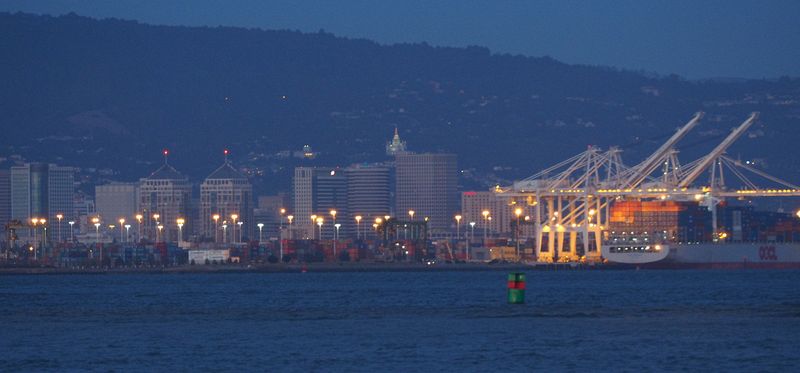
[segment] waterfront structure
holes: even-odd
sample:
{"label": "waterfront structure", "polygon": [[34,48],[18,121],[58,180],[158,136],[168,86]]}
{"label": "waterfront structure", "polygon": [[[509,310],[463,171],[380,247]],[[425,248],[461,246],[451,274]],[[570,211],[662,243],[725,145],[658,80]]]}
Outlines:
{"label": "waterfront structure", "polygon": [[[143,223],[143,235],[148,236],[151,240],[168,241],[177,241],[179,232],[176,222],[178,218],[185,218],[189,216],[192,191],[192,186],[187,177],[182,174],[169,164],[166,157],[168,153],[164,151],[164,164],[147,177],[140,180],[139,185],[139,199],[138,210],[144,216]],[[191,227],[183,227],[186,231],[191,231]]]}
{"label": "waterfront structure", "polygon": [[114,182],[103,185],[99,185],[95,187],[95,211],[102,219],[108,222],[117,222],[121,219],[125,219],[131,225],[135,220],[135,216],[138,212],[138,183],[126,183]]}
{"label": "waterfront structure", "polygon": [[223,233],[215,231],[219,229],[219,221],[215,222],[212,217],[218,214],[223,221],[228,220],[230,228],[225,231],[230,236],[226,239],[218,239],[224,242],[239,242],[243,240],[252,238],[256,224],[253,213],[253,188],[247,177],[232,166],[228,159],[226,149],[224,163],[206,178],[200,187],[200,209],[201,231],[202,235],[212,239]]}
{"label": "waterfront structure", "polygon": [[426,153],[420,154],[405,153],[396,155],[396,213],[399,219],[414,218],[405,214],[410,211],[414,211],[418,219],[429,218],[428,224],[432,235],[441,234],[446,234],[454,224],[453,217],[458,210],[457,173],[457,156],[453,154],[440,154]]}
{"label": "waterfront structure", "polygon": [[394,156],[398,154],[403,154],[407,152],[406,147],[406,142],[401,140],[397,129],[395,126],[394,135],[391,141],[386,143],[386,154],[390,156]]}
{"label": "waterfront structure", "polygon": [[[11,218],[30,224],[32,218],[40,219],[44,218],[48,229],[48,240],[62,240],[68,232],[67,222],[74,218],[73,214],[74,182],[74,169],[70,167],[62,167],[54,164],[40,163],[29,163],[12,167],[10,174],[11,198]],[[34,236],[33,230],[25,229],[17,232],[20,237],[26,236],[30,238]]]}
{"label": "waterfront structure", "polygon": [[[347,204],[349,215],[347,219],[342,219],[343,227],[353,236],[363,236],[375,218],[382,217],[390,214],[391,207],[390,200],[390,171],[388,167],[373,165],[354,165],[345,170],[347,177]],[[363,223],[357,224],[356,217],[360,216]],[[355,233],[358,228],[360,224],[360,233]]]}

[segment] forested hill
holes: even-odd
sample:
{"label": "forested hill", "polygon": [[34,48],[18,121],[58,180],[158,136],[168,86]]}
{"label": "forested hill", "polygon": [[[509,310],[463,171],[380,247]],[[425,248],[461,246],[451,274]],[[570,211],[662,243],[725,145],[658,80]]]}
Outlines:
{"label": "forested hill", "polygon": [[567,65],[553,59],[496,54],[483,47],[448,48],[417,44],[381,45],[370,41],[341,38],[324,32],[308,33],[223,27],[189,27],[155,26],[117,19],[96,20],[75,15],[57,17],[0,13],[0,149],[0,156],[16,155],[61,163],[114,168],[121,178],[135,178],[152,169],[162,147],[173,149],[172,164],[197,179],[206,176],[220,160],[219,148],[232,147],[235,161],[267,177],[284,175],[287,165],[278,154],[310,144],[321,153],[316,162],[333,165],[385,159],[383,147],[396,126],[413,151],[445,151],[458,153],[460,167],[481,175],[506,178],[525,177],[541,168],[584,150],[587,144],[623,146],[626,163],[634,164],[700,109],[707,112],[706,119],[684,143],[684,163],[712,146],[751,111],[762,111],[760,122],[730,150],[736,156],[761,159],[767,169],[790,179],[800,179],[798,157],[784,155],[800,142],[800,80],[793,78],[768,80],[688,81],[672,75],[659,76],[604,67]]}

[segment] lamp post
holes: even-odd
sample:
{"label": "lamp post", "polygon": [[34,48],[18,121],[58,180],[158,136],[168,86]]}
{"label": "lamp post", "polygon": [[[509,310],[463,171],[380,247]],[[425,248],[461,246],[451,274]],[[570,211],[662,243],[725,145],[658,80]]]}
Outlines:
{"label": "lamp post", "polygon": [[218,231],[219,229],[218,222],[220,218],[220,215],[218,214],[214,214],[212,215],[212,219],[214,222],[214,242],[217,243],[218,243]]}
{"label": "lamp post", "polygon": [[318,217],[316,221],[317,224],[319,228],[319,240],[322,240],[322,228],[324,219],[322,217]]}
{"label": "lamp post", "polygon": [[75,222],[73,221],[69,221],[68,223],[70,227],[70,241],[73,241],[74,243],[74,226]]}
{"label": "lamp post", "polygon": [[121,218],[117,221],[119,222],[120,232],[120,241],[122,242],[126,242],[126,238],[124,237],[123,232],[124,224],[126,220],[123,218]]}
{"label": "lamp post", "polygon": [[339,229],[341,225],[342,224],[336,223],[334,225],[335,229],[334,240],[334,258],[337,258],[337,248]]}
{"label": "lamp post", "polygon": [[37,246],[38,244],[37,234],[36,225],[38,224],[39,220],[39,219],[34,217],[30,219],[33,227],[32,229],[33,231],[33,238],[34,246]]}
{"label": "lamp post", "polygon": [[293,215],[288,215],[287,218],[289,225],[288,229],[289,231],[289,239],[293,239],[293,234],[292,225],[294,217]]}
{"label": "lamp post", "polygon": [[233,223],[232,228],[232,235],[233,243],[237,243],[236,230],[237,219],[239,218],[238,214],[233,214],[229,217],[231,217]]}
{"label": "lamp post", "polygon": [[264,224],[262,223],[258,223],[257,226],[259,230],[259,235],[258,246],[260,247],[263,239],[262,228],[263,230]]}
{"label": "lamp post", "polygon": [[58,237],[57,241],[60,242],[64,241],[63,240],[63,238],[61,230],[62,218],[63,220],[64,215],[60,213],[59,212],[56,216],[56,217],[58,221],[57,233]]}
{"label": "lamp post", "polygon": [[142,237],[141,238],[142,233],[142,221],[144,216],[141,214],[137,214],[136,213],[135,218],[137,221],[137,241],[141,243]]}
{"label": "lamp post", "polygon": [[514,212],[516,216],[517,222],[515,228],[516,253],[517,258],[519,261],[520,255],[520,241],[519,237],[520,229],[520,217],[522,213],[523,212],[521,208],[516,208]]}
{"label": "lamp post", "polygon": [[157,225],[157,242],[160,242],[161,237],[162,233],[162,231],[164,227],[162,224],[158,224],[160,225]]}
{"label": "lamp post", "polygon": [[465,259],[469,260],[469,252],[471,248],[471,243],[473,239],[474,241],[474,228],[476,224],[477,223],[473,221],[469,223],[471,229],[470,238],[468,242],[467,249],[468,247],[467,254],[467,258]]}
{"label": "lamp post", "polygon": [[243,225],[243,221],[242,221],[237,222],[237,223],[239,230],[239,238],[238,242],[243,242],[243,231],[242,227]]}
{"label": "lamp post", "polygon": [[378,238],[378,232],[377,228],[382,224],[383,220],[382,218],[378,217],[375,220],[375,224],[373,224],[373,226],[375,229],[376,238]]}
{"label": "lamp post", "polygon": [[457,231],[456,240],[459,240],[460,238],[460,222],[462,218],[462,215],[458,214],[459,215],[455,215],[455,219],[457,223]]}
{"label": "lamp post", "polygon": [[310,216],[311,220],[311,224],[312,231],[311,240],[316,239],[316,233],[314,228],[313,227],[315,223],[316,225],[317,215],[313,214]]}
{"label": "lamp post", "polygon": [[[331,214],[334,226],[335,226],[336,222],[336,218],[337,212],[335,209],[333,209],[330,211],[330,215]],[[334,234],[335,236],[335,233]]]}
{"label": "lamp post", "polygon": [[[155,213],[152,215],[153,221],[153,233],[157,234],[156,235],[156,242],[158,241],[158,237],[157,226],[159,225],[159,221],[160,215],[161,214]],[[151,238],[152,238],[152,236],[148,237]]]}
{"label": "lamp post", "polygon": [[[96,248],[98,246],[99,240],[99,233],[100,221],[99,217],[95,217],[91,219],[96,229],[95,244]],[[102,252],[100,252],[101,260],[102,258]]]}
{"label": "lamp post", "polygon": [[414,219],[415,211],[413,210],[409,210],[408,213],[410,217],[411,221],[415,220]]}
{"label": "lamp post", "polygon": [[362,219],[362,216],[360,215],[356,215],[355,218],[357,225],[357,239],[360,239],[360,223]]}
{"label": "lamp post", "polygon": [[223,243],[227,243],[227,221],[223,221],[222,227],[223,229]]}
{"label": "lamp post", "polygon": [[47,245],[47,229],[46,224],[47,220],[43,218],[39,220],[41,225],[42,225],[43,229],[42,242],[41,246],[43,251],[43,256],[44,254],[44,249]]}
{"label": "lamp post", "polygon": [[125,224],[125,230],[126,242],[129,235],[129,230],[131,226],[130,224]]}
{"label": "lamp post", "polygon": [[182,229],[185,223],[185,219],[183,218],[177,218],[176,221],[179,231],[179,240],[178,238],[179,248],[181,243],[183,242]]}
{"label": "lamp post", "polygon": [[484,245],[485,247],[486,243],[488,230],[488,219],[490,212],[487,210],[483,210],[481,214],[482,214],[484,222],[484,238],[483,236]]}

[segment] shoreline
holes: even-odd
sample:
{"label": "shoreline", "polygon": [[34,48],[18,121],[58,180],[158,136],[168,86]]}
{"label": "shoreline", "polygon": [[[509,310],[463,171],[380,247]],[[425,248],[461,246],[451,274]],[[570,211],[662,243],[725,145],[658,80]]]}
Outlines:
{"label": "shoreline", "polygon": [[94,274],[100,275],[109,274],[190,274],[213,273],[296,273],[319,272],[440,272],[463,271],[512,271],[541,270],[599,270],[603,266],[585,266],[575,267],[560,265],[535,266],[515,263],[498,263],[494,264],[478,263],[440,264],[429,265],[422,263],[327,263],[238,265],[234,264],[214,265],[189,265],[169,267],[151,267],[89,268],[39,267],[0,267],[0,276],[7,275],[33,275]]}

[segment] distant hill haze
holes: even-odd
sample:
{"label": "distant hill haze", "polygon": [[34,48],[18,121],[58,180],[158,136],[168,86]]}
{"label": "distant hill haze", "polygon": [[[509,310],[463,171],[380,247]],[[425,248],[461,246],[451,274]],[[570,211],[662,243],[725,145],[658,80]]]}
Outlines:
{"label": "distant hill haze", "polygon": [[568,65],[552,59],[493,54],[483,47],[443,48],[419,44],[380,45],[371,41],[340,38],[324,32],[310,34],[225,27],[164,27],[114,19],[98,20],[72,15],[58,17],[0,13],[0,127],[0,157],[12,154],[71,165],[109,167],[120,171],[119,178],[136,179],[156,169],[162,148],[172,148],[171,163],[194,179],[202,179],[221,163],[221,148],[230,147],[236,164],[259,171],[265,178],[286,176],[286,163],[274,155],[310,144],[319,155],[315,161],[335,165],[386,159],[385,146],[396,126],[411,151],[451,152],[459,155],[459,165],[481,181],[522,178],[585,149],[587,145],[622,145],[624,162],[636,164],[700,109],[708,113],[702,123],[681,143],[683,163],[711,149],[734,126],[745,119],[751,111],[761,111],[760,121],[728,152],[736,157],[760,159],[769,172],[800,182],[798,158],[793,152],[800,140],[800,80],[786,77],[775,81],[736,80],[688,81],[675,76],[661,76],[601,67]]}

